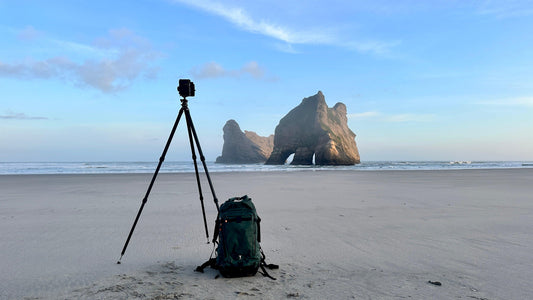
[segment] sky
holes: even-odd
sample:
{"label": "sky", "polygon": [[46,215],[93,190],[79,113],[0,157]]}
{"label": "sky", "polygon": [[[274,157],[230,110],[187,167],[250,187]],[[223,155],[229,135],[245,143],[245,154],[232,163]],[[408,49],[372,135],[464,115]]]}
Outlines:
{"label": "sky", "polygon": [[[341,102],[347,105],[349,127],[354,131],[362,161],[387,160],[528,160],[533,161],[533,2],[508,0],[420,0],[237,1],[223,0],[53,1],[0,0],[0,162],[67,161],[158,161],[181,106],[177,88],[179,78],[190,78],[196,85],[196,96],[188,98],[190,111],[206,161],[213,161],[222,152],[224,123],[230,119],[236,120],[242,130],[254,131],[263,136],[273,134],[280,119],[305,98],[322,91],[329,106]],[[191,160],[185,121],[181,120],[165,160]]]}

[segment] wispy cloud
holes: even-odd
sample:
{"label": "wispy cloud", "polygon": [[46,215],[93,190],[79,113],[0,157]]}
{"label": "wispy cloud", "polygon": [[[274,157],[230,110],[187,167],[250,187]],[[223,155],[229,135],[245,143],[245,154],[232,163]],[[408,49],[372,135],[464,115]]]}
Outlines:
{"label": "wispy cloud", "polygon": [[29,26],[29,25],[24,28],[18,31],[17,37],[22,40],[33,40],[43,35],[43,33],[37,30],[32,26]]}
{"label": "wispy cloud", "polygon": [[0,119],[9,120],[46,120],[50,119],[48,117],[34,116],[29,116],[24,113],[18,113],[9,111],[4,114],[5,115],[0,115]]}
{"label": "wispy cloud", "polygon": [[477,9],[477,13],[483,15],[493,16],[497,18],[506,19],[504,18],[524,17],[533,15],[533,8],[531,5],[531,1],[527,0],[506,0],[502,1],[494,0],[484,0],[479,3]]}
{"label": "wispy cloud", "polygon": [[[80,86],[86,86],[97,89],[105,93],[117,92],[130,86],[134,80],[142,76],[149,77],[154,77],[158,69],[153,65],[159,54],[152,49],[148,41],[127,29],[110,30],[108,36],[98,39],[94,45],[87,45],[66,41],[54,41],[63,49],[67,49],[71,52],[90,54],[88,58],[80,62],[67,56],[56,56],[42,60],[35,60],[29,59],[22,62],[0,62],[0,76],[28,79],[59,79]],[[36,30],[31,28],[26,31],[30,33]]]}
{"label": "wispy cloud", "polygon": [[331,42],[331,36],[318,32],[296,32],[285,27],[263,20],[255,20],[244,8],[238,7],[232,7],[229,5],[207,0],[175,0],[173,2],[182,3],[221,17],[225,19],[243,30],[268,36],[291,44],[310,43],[322,43]]}
{"label": "wispy cloud", "polygon": [[399,123],[406,122],[431,122],[437,117],[433,114],[416,114],[412,113],[398,114],[386,114],[376,111],[369,111],[365,112],[348,114],[348,118],[353,119],[374,119],[378,121],[385,122]]}
{"label": "wispy cloud", "polygon": [[369,112],[365,112],[348,114],[348,118],[357,119],[367,118],[379,116],[382,115],[378,112],[374,111],[367,111]]}
{"label": "wispy cloud", "polygon": [[286,43],[275,43],[274,46],[274,48],[282,52],[293,54],[297,54],[301,53],[301,52],[295,49],[292,44]]}
{"label": "wispy cloud", "polygon": [[496,106],[517,107],[522,107],[533,108],[533,97],[518,97],[514,98],[507,98],[494,100],[480,101],[476,102],[476,103],[481,105]]}
{"label": "wispy cloud", "polygon": [[175,3],[181,3],[223,18],[236,26],[242,30],[267,36],[275,39],[284,43],[275,45],[276,49],[284,52],[293,53],[298,53],[292,45],[299,44],[328,45],[341,47],[364,53],[382,54],[387,53],[401,42],[397,41],[389,42],[366,40],[350,40],[338,35],[335,30],[320,28],[321,29],[314,28],[307,30],[299,30],[265,20],[256,18],[243,8],[208,0],[171,0]]}
{"label": "wispy cloud", "polygon": [[436,116],[433,114],[416,114],[408,113],[406,114],[399,114],[384,116],[383,119],[384,120],[388,122],[430,122],[434,120]]}
{"label": "wispy cloud", "polygon": [[270,80],[273,78],[266,78],[265,71],[256,61],[252,61],[247,63],[242,67],[238,69],[230,70],[232,69],[226,69],[221,65],[215,62],[209,62],[203,65],[195,67],[190,71],[193,76],[200,79],[209,78],[215,78],[228,77],[239,78],[245,76],[250,76],[255,79]]}
{"label": "wispy cloud", "polygon": [[369,53],[380,54],[380,55],[389,53],[391,49],[401,44],[400,40],[384,42],[386,41],[369,40],[365,41],[350,41],[343,43],[338,43],[349,49],[355,50],[361,53]]}

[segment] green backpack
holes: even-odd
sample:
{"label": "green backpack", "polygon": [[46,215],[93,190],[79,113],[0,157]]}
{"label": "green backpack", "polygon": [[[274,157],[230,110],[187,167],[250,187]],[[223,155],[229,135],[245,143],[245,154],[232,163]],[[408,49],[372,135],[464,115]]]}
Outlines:
{"label": "green backpack", "polygon": [[233,277],[252,276],[256,274],[259,268],[263,270],[263,275],[275,279],[266,272],[265,267],[272,269],[278,268],[278,266],[271,264],[267,265],[265,262],[265,257],[259,244],[261,239],[260,230],[260,219],[257,213],[254,205],[249,197],[245,196],[231,198],[221,205],[215,225],[215,229],[213,242],[216,246],[218,238],[218,245],[216,249],[216,256],[197,268],[196,271],[202,272],[206,266],[210,266],[215,269],[219,270],[220,274],[225,277]]}

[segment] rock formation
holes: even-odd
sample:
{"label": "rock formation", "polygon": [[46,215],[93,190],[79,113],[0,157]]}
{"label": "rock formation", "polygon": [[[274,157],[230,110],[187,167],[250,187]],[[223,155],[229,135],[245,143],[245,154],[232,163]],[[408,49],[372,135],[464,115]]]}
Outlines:
{"label": "rock formation", "polygon": [[309,165],[313,163],[313,156],[316,165],[351,165],[361,163],[355,140],[355,135],[347,126],[346,106],[342,103],[338,103],[332,108],[328,108],[323,94],[319,91],[316,95],[303,99],[300,105],[291,110],[286,116],[281,119],[275,130],[274,141],[274,148],[266,164],[284,164],[289,156],[294,153],[292,165]]}
{"label": "rock formation", "polygon": [[274,136],[273,134],[267,137],[260,136],[256,133],[252,131],[250,131],[244,130],[244,133],[247,138],[254,144],[258,147],[259,147],[259,152],[264,158],[265,159],[261,161],[264,162],[269,158],[274,146]]}
{"label": "rock formation", "polygon": [[262,163],[266,161],[272,152],[273,146],[274,136],[262,137],[251,131],[242,132],[238,124],[235,120],[228,120],[223,128],[223,133],[224,143],[221,157],[217,157],[216,163],[225,163],[229,164],[246,163]]}

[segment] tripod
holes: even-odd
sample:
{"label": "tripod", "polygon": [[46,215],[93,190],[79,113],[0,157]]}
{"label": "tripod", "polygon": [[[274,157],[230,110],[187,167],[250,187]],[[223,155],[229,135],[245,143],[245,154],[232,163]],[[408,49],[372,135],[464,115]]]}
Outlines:
{"label": "tripod", "polygon": [[206,237],[209,244],[209,237],[203,198],[202,188],[201,186],[196,156],[195,145],[198,151],[209,185],[218,213],[219,209],[218,199],[215,194],[214,188],[209,174],[205,160],[191,116],[188,106],[187,95],[194,96],[194,85],[192,85],[192,94],[182,94],[180,88],[182,84],[180,80],[180,86],[178,90],[183,97],[181,100],[181,108],[179,112],[159,161],[143,200],[132,227],[122,250],[120,258],[116,264],[120,264],[123,256],[124,255],[133,233],[143,209],[147,201],[152,188],[170,145],[182,115],[185,114],[185,118],[187,126],[189,140],[195,171],[199,195],[202,211]]}

